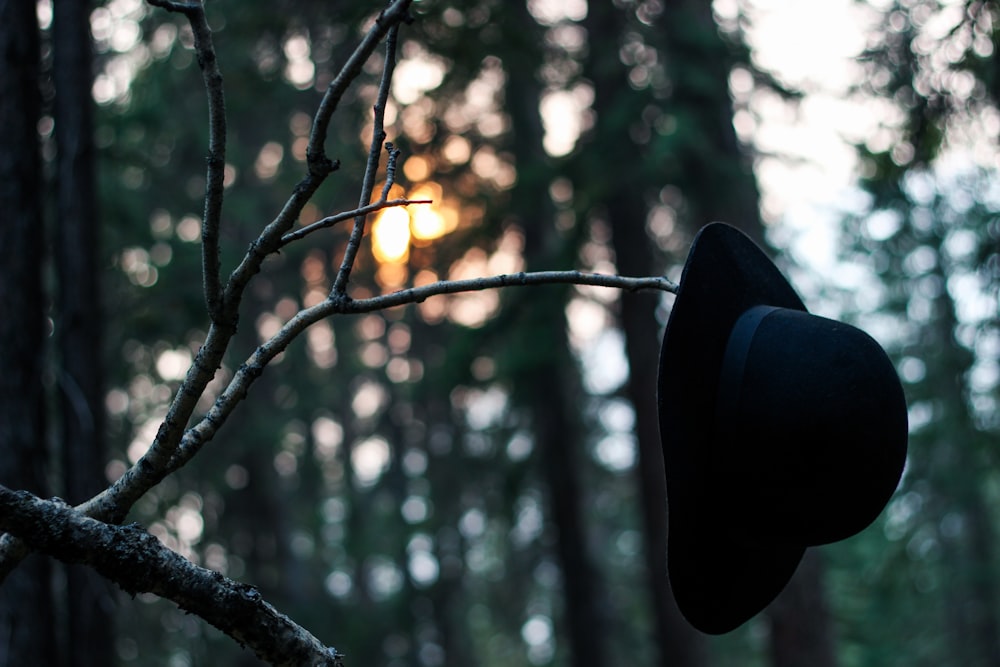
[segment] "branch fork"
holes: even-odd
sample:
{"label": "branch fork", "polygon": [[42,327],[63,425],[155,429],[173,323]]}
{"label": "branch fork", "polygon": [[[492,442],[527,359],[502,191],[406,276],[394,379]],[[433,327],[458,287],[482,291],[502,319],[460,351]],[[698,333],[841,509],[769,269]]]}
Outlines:
{"label": "branch fork", "polygon": [[[394,0],[384,9],[329,86],[316,110],[308,142],[306,172],[276,217],[263,228],[223,285],[221,274],[219,240],[224,194],[226,116],[222,77],[202,1],[148,0],[151,5],[182,14],[190,21],[208,100],[209,138],[202,243],[203,291],[210,324],[207,336],[174,397],[148,451],[123,476],[98,495],[74,508],[0,486],[0,548],[0,582],[33,549],[64,561],[89,565],[130,593],[152,592],[207,620],[273,665],[340,667],[342,656],[265,602],[256,589],[197,566],[166,547],[137,524],[120,526],[136,501],[188,461],[217,433],[270,362],[310,325],[332,315],[371,312],[421,302],[433,296],[506,287],[557,283],[601,286],[632,291],[649,289],[676,293],[677,285],[663,277],[636,278],[569,271],[506,274],[467,280],[441,281],[366,299],[351,299],[347,290],[369,215],[390,207],[432,203],[427,199],[387,198],[395,179],[400,150],[385,140],[384,117],[395,64],[399,24],[413,21],[408,11],[412,0]],[[290,243],[352,218],[354,224],[332,288],[325,300],[296,314],[245,360],[206,415],[189,427],[198,401],[219,370],[236,329],[239,307],[245,290],[267,257]],[[387,47],[374,110],[374,128],[358,204],[354,209],[329,216],[292,231],[307,203],[340,162],[326,157],[325,146],[331,119],[343,96],[383,38]],[[386,153],[386,182],[377,201],[371,198],[384,149]]]}

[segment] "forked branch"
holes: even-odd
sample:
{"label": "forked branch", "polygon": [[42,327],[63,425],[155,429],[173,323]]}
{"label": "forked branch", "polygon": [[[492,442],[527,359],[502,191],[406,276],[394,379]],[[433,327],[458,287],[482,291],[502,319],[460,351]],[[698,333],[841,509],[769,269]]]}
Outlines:
{"label": "forked branch", "polygon": [[663,277],[629,277],[573,271],[549,271],[507,274],[464,280],[446,280],[365,299],[352,299],[335,293],[317,305],[302,310],[284,324],[274,336],[259,346],[239,368],[226,388],[217,398],[212,407],[199,423],[187,431],[170,464],[171,471],[182,467],[214,436],[274,358],[283,352],[308,327],[325,318],[340,314],[361,314],[422,302],[434,296],[499,288],[548,284],[572,284],[605,287],[629,291],[650,290],[677,293],[677,284]]}
{"label": "forked branch", "polygon": [[[362,207],[371,201],[376,176],[379,166],[383,142],[385,143],[384,116],[396,60],[396,48],[398,29],[397,25],[389,29],[386,41],[386,51],[381,80],[374,109],[373,133],[362,185],[360,199],[358,206]],[[331,294],[345,295],[348,281],[364,234],[367,215],[360,215],[355,218],[351,234],[340,267],[336,276]],[[387,197],[395,171],[395,164],[400,152],[390,143],[386,143],[387,159],[387,182],[382,194],[382,200]]]}
{"label": "forked branch", "polygon": [[[184,14],[192,22],[209,98],[213,138],[210,144],[209,183],[204,224],[209,224],[202,234],[205,289],[211,320],[206,339],[168,408],[167,414],[146,454],[110,487],[79,506],[81,513],[112,523],[122,522],[133,504],[177,467],[171,464],[199,399],[218,370],[235,330],[238,311],[245,288],[266,257],[281,247],[281,237],[293,227],[303,208],[329,174],[337,168],[337,163],[326,159],[323,147],[331,117],[345,91],[362,71],[362,66],[391,27],[407,19],[410,0],[396,0],[381,14],[335,78],[316,114],[310,141],[308,173],[297,186],[277,217],[265,227],[231,275],[219,299],[218,276],[217,215],[209,211],[221,210],[221,190],[211,183],[220,184],[225,165],[224,154],[213,150],[213,146],[223,149],[225,141],[224,106],[221,95],[221,77],[215,76],[214,51],[211,47],[211,35],[200,0],[149,0],[152,5]],[[23,542],[8,533],[0,538],[0,582],[29,552]]]}
{"label": "forked branch", "polygon": [[[206,619],[274,665],[340,665],[338,654],[262,600],[256,590],[194,565],[136,526],[119,526],[135,502],[172,472],[186,464],[217,433],[268,365],[311,325],[331,315],[364,313],[418,303],[435,296],[497,288],[555,283],[601,286],[631,291],[649,289],[676,293],[677,285],[662,277],[635,278],[570,271],[506,274],[459,281],[442,281],[365,299],[352,299],[347,288],[370,214],[389,207],[430,202],[424,200],[388,199],[400,152],[385,140],[384,118],[396,57],[398,24],[407,21],[411,0],[394,0],[379,17],[331,83],[316,112],[306,154],[307,171],[275,218],[263,228],[223,287],[221,279],[219,239],[224,190],[226,123],[222,80],[203,4],[200,0],[148,0],[153,5],[184,14],[191,23],[208,98],[210,131],[205,209],[202,227],[202,255],[204,291],[210,322],[206,339],[177,391],[148,451],[115,484],[76,508],[0,487],[0,529],[9,532],[0,541],[0,582],[30,548],[66,561],[89,565],[130,592],[153,592]],[[236,330],[238,312],[247,284],[258,274],[265,259],[289,243],[348,219],[355,220],[331,293],[323,302],[298,312],[273,337],[255,349],[205,415],[189,428],[197,403],[216,374]],[[305,206],[339,163],[328,158],[324,149],[332,114],[383,36],[386,40],[386,54],[374,109],[374,129],[357,207],[292,231]],[[378,200],[372,200],[383,147],[387,153],[386,181]]]}

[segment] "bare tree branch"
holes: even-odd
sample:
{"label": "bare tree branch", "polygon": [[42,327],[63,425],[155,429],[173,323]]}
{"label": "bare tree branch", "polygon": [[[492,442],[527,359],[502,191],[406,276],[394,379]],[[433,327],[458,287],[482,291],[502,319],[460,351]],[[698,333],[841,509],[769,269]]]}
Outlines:
{"label": "bare tree branch", "polygon": [[17,536],[29,547],[65,562],[88,565],[132,595],[148,592],[173,601],[183,610],[196,614],[254,652],[258,658],[277,666],[341,667],[341,654],[325,645],[303,628],[268,604],[254,587],[231,580],[219,573],[197,566],[162,544],[159,540],[137,524],[122,526],[108,524],[85,516],[64,503],[40,499],[25,491],[16,492],[0,485],[0,529]]}
{"label": "bare tree branch", "polygon": [[314,118],[314,122],[307,149],[307,158],[311,166],[314,159],[322,159],[325,154],[324,145],[327,137],[330,120],[346,90],[362,70],[364,64],[382,38],[391,28],[409,20],[408,10],[412,0],[396,0],[377,17],[375,24],[332,82],[328,88]]}
{"label": "bare tree branch", "polygon": [[191,2],[181,2],[173,0],[148,0],[151,5],[165,9],[169,11],[187,14],[192,11],[196,11],[202,8],[200,0],[195,0]]}
{"label": "bare tree branch", "polygon": [[330,227],[340,222],[359,216],[363,216],[387,208],[399,206],[406,206],[416,204],[430,204],[434,201],[427,199],[398,199],[388,200],[383,198],[372,204],[323,218],[297,230],[288,233],[281,237],[281,246],[300,239],[317,230]]}
{"label": "bare tree branch", "polygon": [[[512,286],[563,283],[602,286],[628,290],[653,289],[676,293],[677,286],[664,278],[632,278],[575,272],[518,273],[459,281],[444,281],[365,299],[353,300],[346,291],[365,230],[367,215],[385,208],[429,201],[388,198],[400,152],[385,140],[384,115],[395,65],[398,24],[407,20],[411,0],[394,0],[378,18],[329,87],[315,115],[307,151],[307,171],[278,214],[259,234],[222,287],[218,239],[224,191],[226,119],[222,82],[202,1],[148,0],[155,6],[184,14],[191,23],[209,102],[210,135],[202,242],[205,299],[211,321],[208,334],[171,403],[148,451],[115,484],[76,508],[0,487],[0,529],[9,532],[0,539],[0,582],[31,548],[65,561],[87,564],[131,593],[147,591],[172,600],[253,649],[259,657],[277,665],[340,665],[338,654],[263,601],[255,589],[196,566],[170,550],[138,526],[115,526],[123,521],[135,502],[172,472],[183,466],[216,434],[270,362],[310,325],[332,315],[370,312],[420,302],[432,296]],[[239,307],[247,285],[260,270],[264,259],[294,240],[353,217],[352,233],[328,299],[298,313],[248,358],[203,418],[189,428],[195,407],[219,369],[236,329]],[[385,62],[374,109],[374,129],[358,205],[354,210],[331,216],[291,232],[305,205],[339,164],[327,158],[324,147],[331,118],[341,99],[382,37],[387,37]],[[378,201],[371,202],[383,145],[387,152],[386,182]]]}
{"label": "bare tree branch", "polygon": [[209,122],[209,151],[207,159],[206,189],[202,228],[203,281],[207,308],[212,321],[219,321],[222,316],[222,297],[219,235],[224,194],[224,181],[227,126],[223,82],[204,8],[188,14],[194,36],[194,43],[208,96]]}
{"label": "bare tree branch", "polygon": [[[374,123],[372,140],[362,186],[359,208],[370,202],[381,155],[382,145],[386,137],[384,126],[384,114],[396,62],[397,26],[390,28],[386,40],[386,53],[382,76],[374,109]],[[347,283],[357,255],[364,232],[367,215],[360,215],[355,218],[353,228],[338,272],[331,293],[342,295],[346,293]],[[385,146],[388,156],[387,179],[383,195],[383,200],[391,187],[389,177],[394,176],[395,163],[400,151],[387,142]]]}
{"label": "bare tree branch", "polygon": [[[336,165],[325,160],[324,167],[313,162],[306,177],[300,182],[276,219],[267,226],[250,246],[243,260],[231,275],[222,295],[220,318],[213,317],[206,340],[199,351],[149,449],[144,456],[105,492],[84,504],[82,509],[90,515],[121,520],[135,501],[175,469],[169,465],[180,442],[198,400],[218,369],[236,327],[239,307],[245,287],[259,271],[264,259],[281,247],[281,236],[291,228],[304,206]],[[342,85],[348,85],[360,71],[360,63],[356,72],[350,64],[360,57],[362,63],[371,54],[378,39],[405,18],[409,1],[397,0],[383,14],[352,54],[337,80]],[[317,112],[317,119],[324,117],[328,120],[336,105]]]}
{"label": "bare tree branch", "polygon": [[246,397],[251,386],[275,357],[286,349],[297,336],[314,323],[336,314],[359,314],[423,302],[433,296],[507,287],[549,284],[571,284],[597,286],[631,291],[656,290],[677,294],[677,284],[663,277],[628,277],[572,271],[550,271],[508,274],[456,281],[442,281],[366,299],[354,300],[342,295],[333,295],[317,305],[302,310],[282,326],[274,336],[258,347],[239,368],[230,382],[201,421],[186,432],[169,465],[171,471],[180,468],[198,452],[202,446],[212,439],[239,403]]}
{"label": "bare tree branch", "polygon": [[633,291],[652,289],[676,294],[678,285],[663,277],[628,277],[572,271],[546,271],[509,274],[455,281],[441,281],[366,299],[350,300],[340,308],[343,313],[360,313],[386,309],[402,305],[422,302],[431,296],[506,287],[548,284],[570,284],[598,286]]}
{"label": "bare tree branch", "polygon": [[202,2],[176,2],[169,0],[150,0],[151,4],[184,14],[193,28],[194,46],[207,94],[209,117],[209,145],[207,161],[206,190],[201,235],[204,293],[209,314],[213,322],[220,321],[222,314],[221,302],[222,294],[219,237],[224,196],[224,180],[227,126],[223,80],[218,64],[211,31]]}
{"label": "bare tree branch", "polygon": [[[325,158],[322,147],[332,114],[344,92],[362,70],[363,64],[389,29],[409,17],[407,13],[411,0],[395,0],[381,15],[352,54],[332,84],[317,112],[308,153],[309,170],[278,215],[251,244],[244,258],[231,275],[223,291],[218,316],[213,315],[206,338],[172,401],[167,414],[147,452],[122,477],[101,493],[80,505],[78,509],[86,515],[114,523],[122,522],[135,502],[177,467],[171,464],[198,401],[218,370],[236,328],[239,307],[244,290],[267,256],[281,248],[281,236],[291,229],[304,207],[328,175],[339,165]],[[0,582],[29,552],[20,539],[5,534],[0,540]],[[204,12],[200,1],[151,0],[152,5],[187,15]],[[206,256],[216,256],[216,251],[210,250]],[[203,242],[212,235],[203,233]],[[224,169],[224,159],[218,163]]]}
{"label": "bare tree branch", "polygon": [[[292,195],[278,215],[251,244],[243,260],[231,275],[223,297],[227,314],[235,315],[242,293],[249,281],[259,270],[264,259],[283,245],[282,237],[293,227],[302,210],[328,175],[339,167],[339,163],[326,158],[324,146],[331,117],[344,93],[357,76],[361,73],[363,65],[373,52],[379,41],[392,28],[409,19],[408,10],[412,0],[396,0],[380,14],[375,23],[349,58],[327,90],[316,112],[307,150],[308,172],[295,188]],[[370,203],[370,198],[362,198],[358,207],[363,207]]]}

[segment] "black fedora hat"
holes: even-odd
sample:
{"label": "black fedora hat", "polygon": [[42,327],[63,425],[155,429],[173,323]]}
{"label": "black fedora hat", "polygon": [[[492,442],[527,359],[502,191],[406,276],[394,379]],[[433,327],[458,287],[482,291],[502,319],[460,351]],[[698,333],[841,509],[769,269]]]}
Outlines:
{"label": "black fedora hat", "polygon": [[764,608],[788,583],[807,547],[841,540],[862,530],[878,516],[897,486],[906,457],[907,412],[900,382],[887,355],[871,337],[855,327],[808,313],[799,297],[774,264],[747,236],[727,224],[715,223],[702,228],[692,244],[662,344],[658,382],[660,429],[666,472],[669,517],[668,564],[670,583],[680,611],[695,628],[715,635],[733,630]]}

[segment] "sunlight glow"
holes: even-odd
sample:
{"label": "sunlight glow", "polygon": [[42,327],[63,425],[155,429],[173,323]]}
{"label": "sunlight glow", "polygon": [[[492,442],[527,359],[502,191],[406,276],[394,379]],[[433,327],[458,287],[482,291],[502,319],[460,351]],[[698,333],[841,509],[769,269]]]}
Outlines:
{"label": "sunlight glow", "polygon": [[40,29],[46,30],[50,27],[53,16],[52,0],[40,0],[36,5],[36,14]]}
{"label": "sunlight glow", "polygon": [[427,241],[437,239],[443,235],[448,231],[447,224],[443,215],[436,210],[430,207],[421,207],[413,211],[411,227],[413,237],[415,241]]}
{"label": "sunlight glow", "polygon": [[381,264],[378,268],[375,275],[376,281],[386,292],[394,291],[403,287],[406,283],[409,276],[409,270],[406,264],[399,262],[387,262]]}
{"label": "sunlight glow", "polygon": [[427,519],[430,513],[427,499],[421,496],[411,495],[402,503],[400,510],[401,514],[406,522],[412,524],[419,523]]}
{"label": "sunlight glow", "polygon": [[403,165],[403,171],[406,178],[413,182],[418,182],[426,180],[431,176],[434,166],[434,160],[432,156],[422,155],[414,155],[406,159]]}
{"label": "sunlight glow", "polygon": [[437,579],[439,568],[437,560],[433,554],[434,541],[428,534],[418,533],[412,537],[407,546],[407,552],[409,556],[409,570],[415,582],[421,585],[429,585]]}
{"label": "sunlight glow", "polygon": [[408,256],[410,240],[410,217],[407,211],[399,206],[382,210],[372,227],[371,235],[373,252],[377,261],[385,263],[403,262]]}
{"label": "sunlight glow", "polygon": [[540,102],[540,109],[545,133],[543,141],[544,150],[551,156],[558,157],[570,153],[575,147],[581,133],[593,125],[593,116],[588,110],[593,101],[593,90],[589,85],[579,84],[571,90],[556,90],[545,93]]}
{"label": "sunlight glow", "polygon": [[306,330],[307,352],[311,360],[318,368],[327,369],[335,365],[338,359],[334,331],[328,322],[324,320],[314,324]]}
{"label": "sunlight glow", "polygon": [[596,460],[606,468],[614,472],[623,472],[630,469],[635,463],[637,454],[634,436],[624,433],[612,433],[602,438],[596,445],[594,452]]}
{"label": "sunlight glow", "polygon": [[201,219],[193,215],[186,215],[177,223],[176,230],[178,238],[187,242],[196,242],[200,240],[201,234]]}
{"label": "sunlight glow", "polygon": [[421,550],[411,554],[409,558],[408,568],[411,576],[416,584],[423,586],[428,586],[432,584],[438,579],[439,567],[437,559],[429,551]]}
{"label": "sunlight glow", "polygon": [[586,0],[528,0],[528,9],[532,16],[539,24],[549,26],[556,24],[562,21],[581,21],[587,16],[588,6]]}
{"label": "sunlight glow", "polygon": [[121,252],[120,263],[128,278],[133,284],[144,287],[150,287],[156,284],[158,277],[158,271],[151,263],[150,254],[142,247],[131,247]]}
{"label": "sunlight glow", "polygon": [[[399,207],[387,208],[380,212],[372,226],[371,235],[372,251],[380,266],[377,275],[378,282],[385,288],[398,288],[407,280],[408,272],[403,264],[409,259],[410,245],[424,246],[457,228],[459,221],[459,211],[455,206],[444,204],[441,186],[433,182],[424,182],[411,189],[405,196],[410,199],[431,200],[433,204],[415,205],[407,208]],[[403,197],[404,192],[390,192],[390,197]]]}
{"label": "sunlight glow", "polygon": [[536,645],[544,643],[550,640],[552,636],[552,625],[550,619],[544,616],[536,615],[528,619],[522,628],[522,637],[527,644]]}
{"label": "sunlight glow", "polygon": [[423,94],[437,88],[442,82],[449,65],[444,59],[434,56],[414,42],[407,42],[404,48],[407,56],[397,64],[395,74],[392,81],[392,93],[396,100],[405,106],[417,101]]}
{"label": "sunlight glow", "polygon": [[340,598],[345,598],[350,594],[353,587],[353,581],[351,577],[347,572],[340,570],[335,570],[328,575],[325,581],[325,585],[328,592],[335,597]]}
{"label": "sunlight glow", "polygon": [[190,507],[182,507],[177,509],[175,514],[172,514],[173,510],[167,514],[168,520],[172,520],[179,539],[190,544],[197,543],[201,538],[204,526],[204,522],[201,513],[197,509]]}
{"label": "sunlight glow", "polygon": [[94,9],[90,16],[90,27],[97,53],[110,55],[105,59],[103,69],[96,74],[92,88],[92,95],[97,104],[126,103],[130,98],[130,87],[134,78],[152,59],[151,47],[142,42],[142,31],[139,24],[149,10],[145,4],[136,0],[112,0],[105,5]]}
{"label": "sunlight glow", "polygon": [[441,150],[441,154],[447,161],[453,165],[457,165],[467,163],[471,156],[471,144],[466,138],[459,135],[451,135],[445,142]]}

